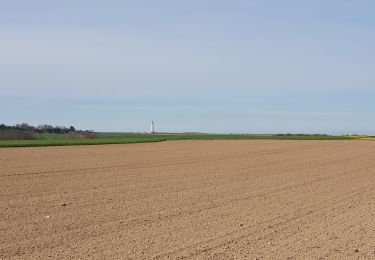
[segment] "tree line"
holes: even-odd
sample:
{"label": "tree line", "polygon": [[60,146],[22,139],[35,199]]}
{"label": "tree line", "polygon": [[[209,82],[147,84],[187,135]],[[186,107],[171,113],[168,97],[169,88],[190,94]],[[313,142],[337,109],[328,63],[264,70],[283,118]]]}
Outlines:
{"label": "tree line", "polygon": [[9,126],[4,124],[0,124],[0,130],[9,130],[28,131],[34,133],[47,133],[62,134],[78,132],[92,132],[91,130],[87,130],[83,131],[84,130],[78,130],[73,126],[68,127],[62,126],[54,126],[46,124],[43,125],[33,126],[26,123],[20,123],[22,124],[18,124],[11,126]]}
{"label": "tree line", "polygon": [[62,126],[54,126],[45,124],[43,125],[33,126],[26,123],[16,124],[17,125],[9,126],[4,124],[0,124],[0,140],[28,140],[48,138],[47,134],[66,134],[67,138],[74,139],[78,139],[95,138],[95,133],[91,130],[78,130],[73,126],[68,127]]}

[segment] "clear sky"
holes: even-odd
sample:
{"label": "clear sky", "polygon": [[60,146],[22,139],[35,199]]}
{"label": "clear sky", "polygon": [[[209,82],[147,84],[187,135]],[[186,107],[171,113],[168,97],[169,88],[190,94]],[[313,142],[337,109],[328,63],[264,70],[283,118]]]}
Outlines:
{"label": "clear sky", "polygon": [[12,124],[23,122],[34,124],[72,125],[82,129],[94,129],[98,131],[148,131],[150,121],[155,120],[157,131],[183,131],[253,133],[281,133],[290,132],[348,134],[375,134],[375,1],[371,0],[198,0],[181,1],[151,0],[147,1],[105,0],[54,0],[0,0],[0,123]]}

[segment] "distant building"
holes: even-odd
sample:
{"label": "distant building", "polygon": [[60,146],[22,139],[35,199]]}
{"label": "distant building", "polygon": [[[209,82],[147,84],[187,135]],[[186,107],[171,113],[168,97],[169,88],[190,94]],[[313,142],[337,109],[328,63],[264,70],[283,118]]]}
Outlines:
{"label": "distant building", "polygon": [[150,129],[150,133],[153,133],[151,134],[155,133],[154,122],[153,120],[151,123]]}

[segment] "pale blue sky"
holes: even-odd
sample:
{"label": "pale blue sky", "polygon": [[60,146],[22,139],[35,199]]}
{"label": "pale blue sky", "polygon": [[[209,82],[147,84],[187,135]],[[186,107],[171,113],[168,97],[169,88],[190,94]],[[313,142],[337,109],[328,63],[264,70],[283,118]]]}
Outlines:
{"label": "pale blue sky", "polygon": [[198,131],[202,132],[271,133],[293,132],[347,134],[375,134],[375,16],[375,0],[285,0],[235,0],[231,1],[211,0],[171,1],[158,0],[142,1],[47,0],[43,1],[0,0],[0,123],[12,124],[20,122],[35,124],[73,125],[79,128],[103,131],[147,131],[150,121],[154,119],[158,131]]}

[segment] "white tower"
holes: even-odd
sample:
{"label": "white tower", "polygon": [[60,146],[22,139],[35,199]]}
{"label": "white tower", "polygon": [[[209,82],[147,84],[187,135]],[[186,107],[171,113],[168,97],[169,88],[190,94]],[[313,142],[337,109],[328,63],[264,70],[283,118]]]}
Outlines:
{"label": "white tower", "polygon": [[154,121],[151,122],[150,133],[155,133],[154,125]]}

